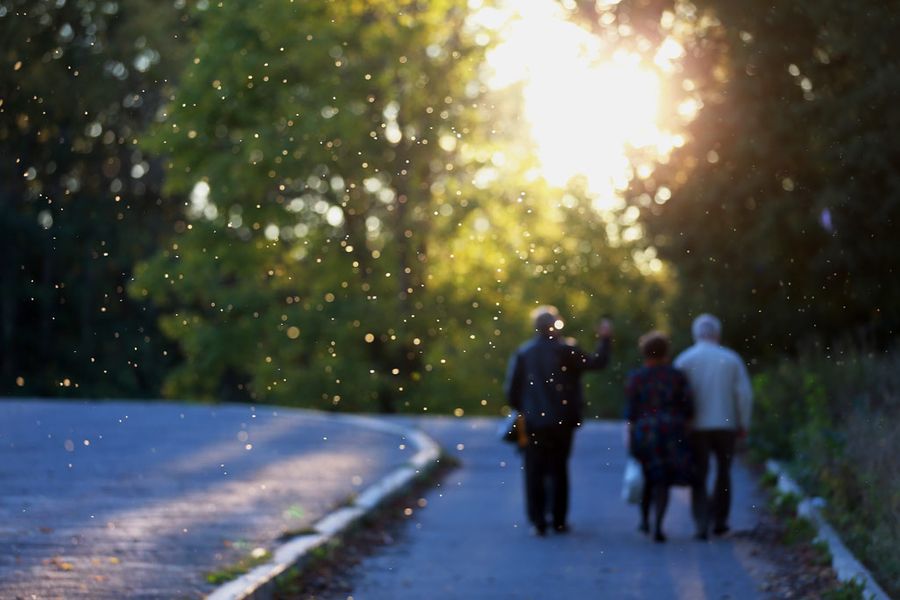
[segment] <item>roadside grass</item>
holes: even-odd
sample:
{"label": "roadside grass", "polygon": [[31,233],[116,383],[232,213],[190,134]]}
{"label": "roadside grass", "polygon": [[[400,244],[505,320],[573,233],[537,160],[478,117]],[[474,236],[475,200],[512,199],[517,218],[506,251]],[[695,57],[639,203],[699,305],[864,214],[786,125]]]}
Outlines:
{"label": "roadside grass", "polygon": [[[810,520],[796,515],[799,498],[796,494],[782,492],[775,487],[776,479],[765,473],[759,477],[760,486],[766,495],[766,508],[756,529],[748,535],[766,546],[756,551],[765,553],[776,566],[775,571],[770,574],[765,589],[771,597],[784,598],[796,598],[800,600],[820,600],[832,593],[845,593],[845,587],[838,579],[831,565],[832,557],[826,542],[816,539],[816,528]],[[845,596],[836,596],[836,599],[844,600]],[[856,600],[851,596],[846,596],[847,600]]]}
{"label": "roadside grass", "polygon": [[[800,499],[796,494],[780,492],[770,487],[771,493],[768,505],[771,512],[780,519],[783,529],[781,540],[788,545],[808,544],[813,546],[813,541],[816,535],[815,525],[809,519],[796,515]],[[821,546],[814,547],[818,555],[821,551]],[[827,551],[827,544],[824,549]]]}
{"label": "roadside grass", "polygon": [[[756,404],[750,441],[751,459],[760,463],[769,458],[779,459],[792,473],[808,493],[825,498],[825,515],[850,549],[870,570],[889,595],[900,598],[900,518],[900,437],[894,432],[900,420],[900,350],[892,353],[874,353],[858,348],[813,348],[796,358],[783,361],[754,377]],[[853,594],[852,586],[847,585],[845,593]]]}
{"label": "roadside grass", "polygon": [[784,518],[790,518],[795,515],[799,504],[799,498],[796,494],[790,493],[785,493],[774,490],[769,502],[769,506],[773,513],[779,517]]}
{"label": "roadside grass", "polygon": [[826,592],[823,596],[823,600],[866,600],[865,587],[863,583],[853,580],[854,581],[843,582],[835,588]]}
{"label": "roadside grass", "polygon": [[280,543],[296,537],[311,535],[315,535],[319,532],[313,527],[309,526],[301,528],[287,530],[283,532],[276,538]]}
{"label": "roadside grass", "polygon": [[[796,516],[787,520],[785,524],[784,540],[788,545],[805,544],[812,545],[817,533],[816,527],[810,520],[803,517]],[[818,555],[820,547],[813,547],[814,552]]]}
{"label": "roadside grass", "polygon": [[[295,537],[318,534],[318,532],[314,527],[309,526],[299,528],[286,530],[279,535],[276,539],[280,542],[283,542]],[[347,508],[352,507],[355,503],[358,497],[358,493],[350,493],[335,505],[335,509]]]}
{"label": "roadside grass", "polygon": [[417,511],[426,508],[427,502],[424,496],[433,487],[438,487],[445,476],[460,465],[460,461],[454,456],[442,453],[434,468],[414,478],[407,489],[386,500],[382,505],[364,516],[349,530],[312,550],[301,563],[289,569],[277,579],[274,596],[275,600],[291,600],[303,598],[346,595],[352,591],[353,568],[379,547],[393,543],[396,537],[402,534],[402,527]]}
{"label": "roadside grass", "polygon": [[[437,462],[437,466],[415,478],[408,489],[391,498],[382,506],[361,518],[357,525],[348,532],[312,549],[301,564],[290,568],[276,580],[275,599],[308,597],[307,591],[312,588],[319,594],[325,591],[341,588],[349,573],[351,566],[377,546],[393,541],[388,529],[397,527],[416,510],[426,507],[427,503],[422,496],[429,489],[437,485],[446,474],[460,465],[460,461],[454,456],[442,453]],[[233,580],[271,559],[272,553],[262,548],[257,548],[236,562],[206,574],[206,581],[216,586]],[[318,534],[313,526],[284,531],[277,539],[282,542],[298,536]],[[352,506],[357,496],[352,494],[337,504],[336,508]]]}
{"label": "roadside grass", "polygon": [[815,563],[820,566],[829,566],[832,562],[832,555],[829,548],[828,543],[823,540],[814,540],[811,542],[811,546],[813,553],[813,559]]}
{"label": "roadside grass", "polygon": [[256,548],[237,562],[206,574],[206,581],[211,584],[216,585],[220,585],[244,575],[255,567],[268,561],[271,557],[271,553],[263,548]]}
{"label": "roadside grass", "polygon": [[760,478],[760,484],[765,488],[773,488],[777,485],[778,481],[778,476],[776,473],[769,471],[765,471]]}

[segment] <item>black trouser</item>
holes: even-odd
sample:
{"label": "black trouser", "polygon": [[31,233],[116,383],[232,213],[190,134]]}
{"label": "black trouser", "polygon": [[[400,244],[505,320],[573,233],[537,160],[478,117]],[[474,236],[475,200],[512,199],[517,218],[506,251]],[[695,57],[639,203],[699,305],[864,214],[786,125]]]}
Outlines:
{"label": "black trouser", "polygon": [[[662,523],[665,516],[669,499],[669,483],[663,482],[651,483],[651,479],[645,469],[644,474],[644,485],[641,502],[641,529],[650,532],[649,513],[651,505],[656,505],[654,528],[654,533],[662,534]],[[705,480],[701,480],[698,474],[691,483],[691,509],[696,528],[696,534],[706,536],[708,529],[708,517],[707,496]]]}
{"label": "black trouser", "polygon": [[[706,484],[709,468],[709,459],[711,454],[716,458],[716,475],[709,510],[714,530],[723,530],[727,528],[731,501],[731,480],[730,471],[735,449],[736,431],[729,429],[694,430],[692,437],[695,452],[699,467],[698,474],[702,483],[701,493],[706,494]],[[701,498],[694,498],[695,503]],[[693,495],[698,495],[696,490]]]}
{"label": "black trouser", "polygon": [[530,521],[538,530],[546,529],[546,497],[549,492],[554,527],[561,527],[566,525],[569,489],[567,464],[571,451],[574,429],[570,427],[554,427],[532,431],[529,435],[529,442],[524,451],[525,475],[525,486],[527,514]]}
{"label": "black trouser", "polygon": [[644,469],[644,485],[642,493],[641,506],[641,529],[650,532],[649,521],[649,514],[651,505],[655,506],[655,518],[653,530],[654,534],[658,537],[662,536],[662,525],[666,512],[669,499],[669,483],[665,481],[652,482],[647,469]]}

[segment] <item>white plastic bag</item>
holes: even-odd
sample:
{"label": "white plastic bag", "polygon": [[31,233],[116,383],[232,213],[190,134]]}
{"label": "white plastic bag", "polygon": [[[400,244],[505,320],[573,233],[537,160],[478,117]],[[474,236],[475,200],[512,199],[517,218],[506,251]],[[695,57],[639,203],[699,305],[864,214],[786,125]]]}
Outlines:
{"label": "white plastic bag", "polygon": [[629,457],[626,463],[623,479],[622,498],[625,502],[632,504],[640,504],[644,486],[644,479],[641,464],[634,457]]}

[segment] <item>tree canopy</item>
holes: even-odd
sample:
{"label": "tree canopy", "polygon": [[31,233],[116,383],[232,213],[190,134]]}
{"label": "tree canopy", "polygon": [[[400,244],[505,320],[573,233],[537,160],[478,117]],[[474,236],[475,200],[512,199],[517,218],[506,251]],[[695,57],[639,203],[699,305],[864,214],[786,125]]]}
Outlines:
{"label": "tree canopy", "polygon": [[627,247],[607,244],[604,221],[582,191],[556,191],[523,176],[533,159],[511,146],[522,124],[497,117],[498,105],[517,100],[488,92],[480,77],[485,46],[464,2],[268,3],[205,8],[197,18],[196,52],[147,147],[168,156],[169,191],[191,200],[170,246],[141,268],[131,291],[167,311],[161,326],[181,347],[186,359],[169,378],[168,395],[262,399],[362,410],[497,409],[502,405],[500,381],[508,355],[528,332],[527,313],[537,303],[556,301],[588,332],[601,311],[618,309],[626,320],[654,320],[653,294],[662,289],[637,271]]}
{"label": "tree canopy", "polygon": [[893,339],[900,319],[893,233],[900,209],[900,190],[895,170],[900,148],[892,130],[900,115],[892,103],[892,91],[900,82],[893,37],[897,24],[897,3],[847,3],[828,0],[784,3],[662,0],[626,1],[600,9],[594,2],[577,2],[574,17],[600,34],[645,51],[674,43],[684,50],[668,79],[668,108],[674,121],[679,110],[691,116],[683,131],[687,142],[646,178],[634,178],[628,197],[641,211],[647,241],[676,269],[680,286],[675,309],[683,315],[708,310],[722,314],[735,342],[761,357],[794,350],[813,339],[828,343],[852,334],[882,345]]}
{"label": "tree canopy", "polygon": [[137,142],[165,93],[167,81],[181,65],[181,33],[186,27],[184,11],[176,6],[131,0],[100,2],[71,2],[39,0],[2,0],[0,8],[0,262],[0,393],[119,395],[154,395],[174,350],[158,333],[154,310],[129,299],[125,289],[135,262],[155,251],[162,231],[169,229],[178,211],[159,196],[163,173],[158,163]]}
{"label": "tree canopy", "polygon": [[[607,49],[631,49],[653,65],[664,83],[662,121],[684,141],[649,168],[633,166],[622,209],[600,208],[582,179],[555,188],[542,179],[518,87],[488,87],[486,57],[497,35],[473,15],[479,3],[454,0],[191,2],[0,0],[0,170],[0,348],[2,393],[165,396],[206,400],[272,401],[338,410],[501,411],[501,380],[509,353],[529,334],[528,313],[537,304],[556,303],[568,318],[566,331],[588,345],[596,318],[609,313],[617,323],[619,352],[612,372],[592,381],[595,413],[618,415],[620,371],[638,359],[631,340],[652,327],[671,328],[683,344],[693,314],[710,310],[724,318],[727,342],[754,359],[766,360],[814,338],[830,342],[851,332],[887,344],[899,323],[891,234],[898,208],[892,92],[899,72],[891,43],[896,5],[801,1],[787,5],[672,0],[560,1],[568,16],[605,39]],[[646,266],[655,255],[665,263],[662,271]],[[651,160],[635,153],[634,166]]]}

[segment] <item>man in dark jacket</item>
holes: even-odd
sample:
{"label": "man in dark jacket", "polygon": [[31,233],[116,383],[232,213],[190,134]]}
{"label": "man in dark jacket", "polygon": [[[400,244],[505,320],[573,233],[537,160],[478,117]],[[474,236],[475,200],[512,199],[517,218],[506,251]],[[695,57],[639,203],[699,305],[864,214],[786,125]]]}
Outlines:
{"label": "man in dark jacket", "polygon": [[541,306],[532,313],[536,335],[520,347],[510,360],[505,382],[505,391],[508,404],[524,416],[528,443],[524,446],[526,512],[536,535],[544,535],[547,528],[545,500],[549,486],[553,529],[561,534],[569,530],[566,519],[568,508],[568,462],[575,428],[581,425],[583,408],[582,373],[603,368],[608,363],[612,328],[610,322],[604,319],[597,328],[599,343],[594,354],[586,353],[575,345],[574,341],[562,339],[559,334],[563,324],[557,309],[551,306]]}

